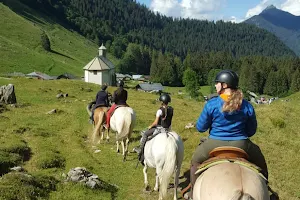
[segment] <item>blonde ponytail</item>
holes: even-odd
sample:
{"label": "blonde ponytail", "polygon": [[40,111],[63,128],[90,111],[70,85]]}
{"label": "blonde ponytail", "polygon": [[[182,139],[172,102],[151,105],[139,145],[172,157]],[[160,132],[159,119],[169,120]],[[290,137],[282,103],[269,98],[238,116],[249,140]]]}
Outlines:
{"label": "blonde ponytail", "polygon": [[225,101],[223,107],[222,111],[225,112],[232,112],[240,109],[242,102],[243,98],[243,94],[241,90],[237,89],[238,90],[233,90],[233,88],[231,91],[231,95],[229,95],[228,100],[229,101]]}

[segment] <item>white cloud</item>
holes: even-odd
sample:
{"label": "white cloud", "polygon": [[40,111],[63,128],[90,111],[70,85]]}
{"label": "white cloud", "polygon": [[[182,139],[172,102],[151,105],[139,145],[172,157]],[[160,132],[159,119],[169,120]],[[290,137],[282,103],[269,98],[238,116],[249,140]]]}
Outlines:
{"label": "white cloud", "polygon": [[224,21],[229,21],[233,23],[239,23],[245,20],[243,19],[241,19],[234,16],[231,16],[230,19],[224,19]]}
{"label": "white cloud", "polygon": [[275,2],[272,0],[262,0],[258,5],[253,8],[249,9],[247,13],[246,14],[246,18],[249,18],[255,15],[257,15],[261,13],[266,7]]}
{"label": "white cloud", "polygon": [[294,15],[295,15],[299,16],[300,14],[300,0],[288,0],[286,1],[280,6],[282,10],[292,13]]}
{"label": "white cloud", "polygon": [[221,9],[221,8],[224,4],[226,0],[181,0],[180,2],[177,0],[152,0],[151,3],[150,7],[153,11],[161,13],[168,16],[177,17],[189,18],[202,19],[207,19],[212,20],[216,18],[216,13],[213,12],[215,12]]}

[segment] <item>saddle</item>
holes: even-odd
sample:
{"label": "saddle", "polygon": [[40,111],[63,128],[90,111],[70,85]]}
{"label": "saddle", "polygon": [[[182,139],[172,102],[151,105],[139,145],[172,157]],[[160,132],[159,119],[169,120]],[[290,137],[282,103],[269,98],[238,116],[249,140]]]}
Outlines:
{"label": "saddle", "polygon": [[254,171],[260,175],[263,179],[267,181],[266,177],[262,174],[262,169],[247,160],[249,157],[247,153],[243,150],[239,148],[235,147],[225,146],[223,147],[218,147],[212,150],[209,154],[210,158],[197,167],[199,168],[198,169],[195,174],[201,173],[213,166],[223,163],[227,163],[229,162],[241,165],[242,166],[246,167]]}
{"label": "saddle", "polygon": [[112,111],[111,115],[112,117],[117,108],[122,107],[130,107],[127,105],[117,105],[113,111]]}
{"label": "saddle", "polygon": [[151,140],[152,139],[156,136],[161,133],[165,133],[168,137],[168,131],[169,133],[168,129],[161,127],[156,127],[154,133],[150,136],[148,136],[147,141]]}

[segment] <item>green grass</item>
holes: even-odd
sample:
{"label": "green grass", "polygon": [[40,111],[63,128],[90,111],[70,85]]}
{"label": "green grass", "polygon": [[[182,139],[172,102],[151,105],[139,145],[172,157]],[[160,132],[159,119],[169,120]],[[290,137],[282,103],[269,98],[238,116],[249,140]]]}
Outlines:
{"label": "green grass", "polygon": [[[26,170],[35,177],[46,176],[51,182],[45,180],[44,184],[53,184],[52,177],[57,181],[54,188],[44,187],[48,193],[43,193],[43,198],[54,199],[85,199],[89,198],[108,199],[158,199],[157,193],[143,194],[143,176],[141,164],[136,170],[137,155],[130,152],[127,162],[123,163],[121,155],[116,154],[114,138],[112,133],[110,143],[103,143],[97,147],[102,151],[96,154],[89,141],[93,128],[88,122],[88,117],[85,107],[90,100],[94,99],[99,86],[79,81],[66,80],[46,81],[20,78],[12,79],[6,79],[0,78],[0,85],[14,84],[19,107],[8,107],[9,110],[2,113],[0,122],[1,140],[1,151],[20,155],[16,149],[29,148],[31,153],[29,161],[23,161],[18,157],[12,157],[9,161],[16,164],[21,163]],[[300,92],[288,97],[289,101],[278,100],[269,105],[263,105],[255,106],[259,125],[258,130],[253,139],[261,148],[266,158],[269,168],[271,186],[279,193],[281,200],[295,200],[300,198],[300,168],[299,135],[298,127],[300,108]],[[184,127],[187,123],[196,121],[205,103],[183,98],[178,98],[177,94],[173,94],[171,104],[174,108],[173,128],[184,139],[185,153],[181,174],[189,168],[191,157],[201,137],[208,134],[200,134],[194,129],[185,130]],[[138,144],[139,132],[144,129],[152,122],[155,112],[159,105],[155,100],[159,96],[129,89],[129,103],[137,113],[137,122],[130,146],[130,150]],[[85,167],[90,171],[98,175],[101,180],[107,183],[108,187],[101,190],[92,190],[79,185],[63,182],[62,173],[66,173],[73,167]],[[0,189],[6,189],[5,195],[12,195],[16,188],[7,190],[6,185],[10,184],[22,187],[16,179],[9,178],[0,181]],[[55,99],[59,89],[70,96],[64,99]],[[149,181],[152,187],[154,186],[154,178],[155,172],[152,168],[149,172]],[[29,188],[22,193],[24,198],[36,182],[32,181],[32,185],[22,185]],[[53,109],[57,109],[58,113],[50,115],[45,113]],[[176,93],[180,88],[167,88],[167,90]],[[80,88],[90,88],[94,91],[89,92]],[[109,86],[108,90],[112,93],[115,88]],[[0,199],[4,198],[4,194],[0,193]],[[117,187],[109,185],[114,183]],[[180,182],[186,181],[182,178]]]}
{"label": "green grass", "polygon": [[[10,0],[5,2],[10,6],[10,8],[1,3],[0,4],[0,23],[1,27],[0,32],[0,61],[0,74],[16,72],[29,73],[33,71],[38,71],[46,73],[50,75],[59,75],[63,73],[68,72],[78,76],[83,76],[83,67],[98,54],[98,48],[96,44],[86,39],[82,36],[75,32],[67,29],[40,13],[34,11],[16,0]],[[48,52],[43,49],[41,43],[41,33],[44,31],[50,39],[52,52]],[[110,55],[108,56],[116,65],[118,61]]]}

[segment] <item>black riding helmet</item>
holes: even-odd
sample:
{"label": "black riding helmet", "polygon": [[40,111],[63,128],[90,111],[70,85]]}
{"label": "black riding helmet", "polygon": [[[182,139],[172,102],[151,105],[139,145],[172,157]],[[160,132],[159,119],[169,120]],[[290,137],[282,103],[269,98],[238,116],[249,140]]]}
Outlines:
{"label": "black riding helmet", "polygon": [[122,87],[124,86],[124,81],[123,80],[119,80],[117,84],[117,86]]}
{"label": "black riding helmet", "polygon": [[171,98],[170,95],[166,94],[162,94],[159,99],[159,101],[160,101],[166,104],[170,102],[171,102]]}
{"label": "black riding helmet", "polygon": [[101,88],[104,92],[107,88],[107,85],[102,85]]}
{"label": "black riding helmet", "polygon": [[215,79],[215,82],[226,83],[228,86],[228,88],[236,89],[238,88],[239,78],[236,72],[235,72],[231,70],[222,70],[222,71],[218,73]]}

